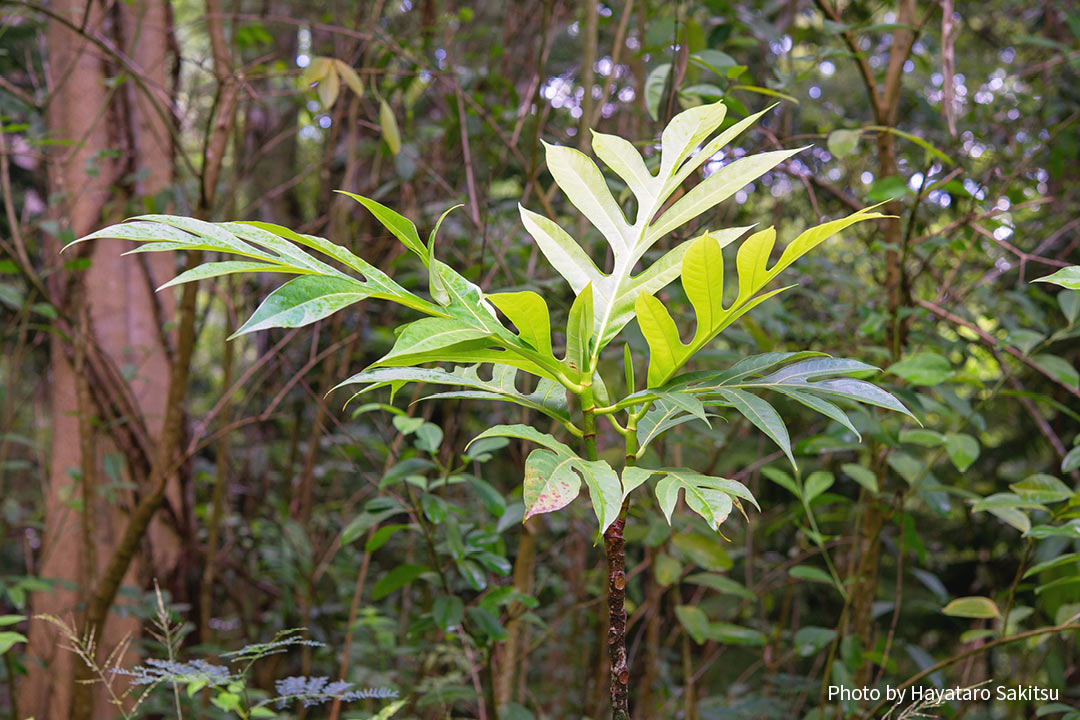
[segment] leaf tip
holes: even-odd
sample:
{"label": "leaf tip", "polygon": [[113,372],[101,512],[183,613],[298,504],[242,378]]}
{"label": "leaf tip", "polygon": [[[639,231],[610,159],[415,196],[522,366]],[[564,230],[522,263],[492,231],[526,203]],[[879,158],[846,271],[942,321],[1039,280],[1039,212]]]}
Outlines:
{"label": "leaf tip", "polygon": [[226,338],[227,341],[232,341],[242,336],[247,334],[253,330],[247,327],[247,323],[246,323],[240,327]]}

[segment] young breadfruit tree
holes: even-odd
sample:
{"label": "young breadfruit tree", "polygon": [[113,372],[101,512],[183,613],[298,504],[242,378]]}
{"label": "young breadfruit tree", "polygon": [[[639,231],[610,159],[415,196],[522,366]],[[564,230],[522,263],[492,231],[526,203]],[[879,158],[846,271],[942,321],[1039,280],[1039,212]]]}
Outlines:
{"label": "young breadfruit tree", "polygon": [[[726,107],[718,103],[693,108],[676,116],[661,134],[658,168],[654,173],[631,143],[620,137],[593,132],[592,151],[622,180],[636,198],[636,219],[628,221],[594,161],[573,148],[545,144],[547,168],[570,201],[606,239],[614,259],[610,272],[600,270],[574,238],[552,220],[520,207],[521,221],[549,262],[575,292],[560,353],[556,354],[547,302],[535,291],[487,293],[435,257],[436,226],[424,244],[413,222],[369,198],[348,194],[364,206],[428,268],[428,298],[413,293],[345,247],[275,225],[258,222],[210,223],[184,217],[148,214],[81,238],[124,238],[145,243],[131,252],[191,250],[215,251],[233,259],[208,262],[183,273],[163,287],[226,274],[267,272],[297,275],[269,295],[236,334],[277,327],[302,327],[371,297],[396,302],[427,316],[402,326],[390,353],[338,386],[359,386],[359,392],[414,382],[458,388],[428,396],[513,402],[559,422],[569,442],[525,424],[495,426],[478,435],[521,438],[537,445],[525,462],[523,494],[527,517],[565,508],[586,486],[607,556],[611,702],[614,719],[628,718],[623,530],[633,491],[648,483],[668,521],[682,495],[688,508],[717,531],[735,507],[745,515],[744,503],[758,506],[748,489],[738,482],[677,467],[645,467],[638,464],[648,445],[669,429],[692,419],[707,420],[707,407],[740,414],[774,441],[794,464],[784,419],[763,395],[781,394],[856,431],[840,405],[860,402],[908,413],[888,392],[850,375],[875,369],[865,363],[807,352],[747,356],[726,369],[684,370],[693,357],[746,312],[785,289],[769,287],[799,257],[851,225],[884,217],[868,209],[810,228],[790,241],[770,268],[776,233],[770,226],[742,240],[736,256],[737,290],[724,305],[724,249],[751,229],[747,227],[713,229],[677,246],[633,276],[632,270],[661,238],[702,215],[800,150],[782,150],[741,157],[716,170],[660,213],[676,189],[722,148],[755,123],[764,111],[739,121],[713,136],[725,119]],[[622,371],[607,376],[599,370],[619,332],[635,318],[650,348],[645,382],[639,384],[629,344],[615,351],[614,365],[621,353]],[[683,342],[674,319],[656,293],[678,277],[693,308],[696,329],[690,342]],[[623,461],[613,465],[600,458],[598,426],[602,422],[623,442]],[[519,374],[534,376],[525,392]]]}

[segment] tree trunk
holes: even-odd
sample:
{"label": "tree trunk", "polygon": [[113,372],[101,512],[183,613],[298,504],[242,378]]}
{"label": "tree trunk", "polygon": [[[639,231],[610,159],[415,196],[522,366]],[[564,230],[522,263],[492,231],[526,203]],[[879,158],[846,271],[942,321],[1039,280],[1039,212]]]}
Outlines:
{"label": "tree trunk", "polygon": [[[38,593],[31,599],[34,614],[49,613],[81,625],[83,609],[119,539],[133,495],[126,490],[102,493],[105,484],[138,481],[127,461],[116,476],[106,475],[105,457],[123,457],[84,413],[98,413],[99,404],[89,403],[87,375],[76,372],[71,357],[83,357],[90,339],[129,377],[128,389],[152,436],[160,431],[170,370],[169,353],[159,320],[172,317],[172,294],[155,296],[152,290],[174,273],[173,257],[143,254],[141,262],[122,257],[120,242],[100,242],[84,251],[91,267],[73,276],[63,271],[50,276],[51,286],[72,318],[85,306],[85,334],[71,338],[83,346],[72,353],[66,339],[53,334],[49,385],[53,440],[48,477],[44,479],[45,526],[40,559],[40,577],[58,581],[53,593]],[[55,217],[77,237],[95,229],[103,222],[130,214],[109,188],[125,185],[139,197],[153,197],[172,183],[172,149],[168,103],[171,16],[168,4],[144,0],[107,7],[97,2],[54,0],[49,7],[60,17],[84,28],[124,50],[143,83],[127,82],[111,90],[105,80],[120,73],[116,59],[57,18],[48,23],[47,39],[50,100],[47,123],[51,137],[73,141],[71,145],[59,146],[49,165],[50,193],[59,200]],[[76,711],[74,678],[80,669],[51,625],[32,623],[27,661],[28,675],[22,685],[20,707],[24,715],[42,720],[68,718]],[[142,559],[157,575],[168,574],[178,561],[176,534],[164,522],[154,522],[147,535],[151,557]],[[127,634],[139,632],[137,619],[110,617],[97,643],[110,650]],[[113,715],[101,692],[82,700],[96,719]],[[132,563],[125,576],[124,583],[139,586],[143,563]],[[87,459],[80,447],[80,437],[95,455]],[[169,494],[179,497],[175,481]]]}
{"label": "tree trunk", "polygon": [[[515,678],[524,677],[527,673],[527,661],[522,651],[524,644],[522,640],[526,626],[522,620],[516,616],[525,609],[517,602],[509,609],[513,619],[507,623],[507,638],[502,647],[495,683],[495,692],[498,708],[514,700]],[[535,520],[530,520],[524,524],[514,565],[513,582],[514,589],[525,595],[531,595],[533,591],[533,570],[535,558],[537,524]]]}
{"label": "tree trunk", "polygon": [[[858,581],[853,588],[852,627],[865,649],[873,646],[872,608],[878,585],[881,533],[888,519],[872,497],[866,496],[861,536],[857,540],[859,562],[856,570]],[[889,316],[889,341],[893,359],[899,360],[906,345],[906,329],[908,320],[902,317],[904,308],[910,305],[905,271],[906,249],[899,217],[904,214],[904,207],[899,201],[886,204],[885,213],[898,216],[881,222],[887,248],[885,285]],[[876,104],[878,124],[891,127],[898,121],[904,64],[910,56],[915,34],[908,28],[916,22],[915,0],[902,0],[898,4],[898,22],[903,28],[894,33],[883,89]],[[879,179],[898,175],[894,134],[881,131],[877,135]],[[871,665],[865,660],[856,674],[857,683],[869,680]]]}
{"label": "tree trunk", "polygon": [[626,519],[626,508],[625,503],[618,519],[614,521],[604,534],[608,576],[608,643],[610,663],[610,696],[612,712],[612,720],[629,720],[628,693],[629,670],[627,662],[626,645],[626,630],[625,589],[626,581],[623,531]]}

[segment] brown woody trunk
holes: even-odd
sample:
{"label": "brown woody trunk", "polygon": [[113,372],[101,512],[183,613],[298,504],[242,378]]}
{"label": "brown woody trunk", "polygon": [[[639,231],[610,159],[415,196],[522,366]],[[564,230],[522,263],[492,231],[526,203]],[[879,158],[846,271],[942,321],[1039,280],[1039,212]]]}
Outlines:
{"label": "brown woody trunk", "polygon": [[[72,339],[83,346],[73,353],[63,338],[53,335],[50,389],[53,440],[48,477],[44,479],[45,527],[40,559],[40,576],[61,581],[52,593],[37,593],[32,600],[33,613],[49,613],[82,624],[81,607],[97,584],[97,573],[112,555],[134,498],[127,492],[114,493],[110,502],[99,489],[111,480],[103,471],[103,457],[119,452],[83,413],[100,411],[100,403],[88,403],[89,390],[85,375],[76,373],[72,362],[85,357],[87,342],[95,342],[116,367],[133,369],[128,389],[151,434],[160,432],[170,368],[168,351],[158,318],[172,316],[172,296],[154,296],[152,290],[173,273],[173,257],[144,255],[145,263],[120,257],[120,243],[104,242],[88,247],[89,269],[74,277],[62,272],[50,276],[51,287],[68,317],[79,317],[78,306],[86,308],[85,334]],[[172,183],[172,147],[167,94],[171,22],[168,4],[145,1],[108,6],[76,0],[54,0],[49,9],[78,26],[86,19],[86,31],[108,39],[113,46],[124,50],[147,92],[131,81],[110,92],[105,79],[118,75],[115,59],[59,20],[49,21],[47,36],[50,101],[47,122],[51,136],[73,141],[71,146],[60,146],[49,163],[49,191],[60,199],[55,217],[77,237],[128,213],[109,188],[124,184],[126,176],[138,178],[130,189],[138,196],[153,196]],[[73,681],[79,669],[50,624],[32,623],[26,677],[20,689],[21,713],[41,720],[67,718],[80,711],[103,719],[113,714],[101,693],[88,693],[75,703]],[[147,534],[152,559],[143,559],[159,574],[169,574],[178,557],[175,532],[163,523],[154,523]],[[111,650],[126,634],[139,632],[136,619],[111,617],[104,627],[98,645]],[[143,564],[132,563],[123,582],[138,586]],[[138,481],[126,457],[119,481]],[[84,498],[82,510],[72,509],[73,498]],[[66,580],[77,584],[78,591],[64,587]],[[120,149],[115,160],[105,151]],[[88,458],[80,445],[94,450]]]}
{"label": "brown woody trunk", "polygon": [[608,644],[610,663],[610,696],[613,720],[629,720],[628,689],[629,673],[626,650],[626,630],[625,589],[626,581],[623,531],[626,519],[626,510],[625,505],[619,517],[607,530],[604,534],[608,574]]}
{"label": "brown woody trunk", "polygon": [[[880,552],[880,536],[887,520],[885,513],[872,497],[866,494],[864,503],[862,531],[856,541],[858,563],[855,569],[857,582],[853,588],[852,609],[852,628],[864,647],[871,647],[873,640],[872,606],[877,592]],[[917,24],[915,0],[900,0],[897,7],[899,29],[894,32],[882,91],[870,87],[877,123],[882,126],[893,127],[899,119],[900,99],[904,66],[910,56],[915,34],[910,28]],[[905,267],[906,249],[899,217],[881,221],[885,244],[888,248],[885,260],[885,286],[889,316],[889,337],[890,349],[894,359],[899,359],[906,344],[906,331],[908,320],[903,317],[903,309],[910,305]],[[880,178],[896,176],[897,170],[895,135],[879,130],[876,143]],[[868,681],[871,666],[867,660],[856,673],[856,682]],[[901,203],[894,201],[887,204],[885,209],[888,214],[899,216],[905,211]]]}

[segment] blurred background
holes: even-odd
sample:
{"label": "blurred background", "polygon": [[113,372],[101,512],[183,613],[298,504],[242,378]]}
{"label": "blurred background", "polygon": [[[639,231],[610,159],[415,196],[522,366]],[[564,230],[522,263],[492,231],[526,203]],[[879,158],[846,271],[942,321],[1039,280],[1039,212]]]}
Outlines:
{"label": "blurred background", "polygon": [[[80,630],[96,627],[97,658],[127,667],[167,651],[147,623],[156,615],[155,580],[183,628],[178,657],[210,659],[297,626],[324,646],[294,645],[254,666],[247,692],[265,698],[283,676],[323,676],[400,691],[400,718],[602,718],[608,714],[603,561],[586,501],[521,524],[522,448],[516,441],[462,449],[485,426],[531,420],[523,411],[452,399],[410,405],[412,392],[372,394],[342,410],[346,394],[325,392],[387,351],[407,311],[375,300],[311,326],[226,339],[281,278],[224,278],[157,293],[153,290],[194,259],[164,254],[122,256],[124,241],[98,241],[58,254],[67,241],[134,214],[169,212],[210,220],[259,219],[342,243],[414,289],[426,281],[401,245],[338,188],[372,197],[413,219],[424,234],[447,207],[461,203],[440,230],[439,254],[485,290],[535,288],[563,318],[573,296],[519,225],[517,203],[556,219],[586,246],[603,247],[546,173],[541,140],[589,148],[589,127],[630,138],[655,161],[658,132],[681,109],[723,98],[731,122],[776,103],[762,124],[705,164],[705,174],[750,151],[811,146],[702,220],[707,226],[776,225],[782,244],[810,225],[879,202],[897,219],[857,225],[793,268],[799,286],[757,309],[716,341],[702,362],[719,368],[749,353],[811,349],[868,361],[923,422],[861,410],[850,413],[863,438],[794,404],[783,405],[802,472],[799,486],[783,455],[743,419],[685,426],[652,449],[654,463],[685,465],[746,482],[764,511],[729,521],[719,541],[695,515],[677,513],[671,528],[646,493],[633,506],[627,529],[630,681],[634,718],[807,718],[882,716],[871,702],[829,700],[827,686],[1025,684],[1061,690],[1060,702],[953,703],[932,711],[948,718],[1080,717],[1076,617],[1079,612],[1080,291],[1032,281],[1080,262],[1080,10],[1070,2],[837,1],[531,2],[208,0],[0,0],[0,717],[47,719],[120,715],[54,624],[26,618],[48,613]],[[175,717],[173,694],[156,690],[134,714]],[[233,717],[199,696],[175,698],[190,717]],[[367,699],[342,707],[342,717],[371,717],[383,705]],[[282,717],[333,712],[329,707],[280,711]],[[690,309],[677,282],[664,299]],[[813,477],[820,494],[794,493]],[[609,177],[621,202],[632,195]]]}

